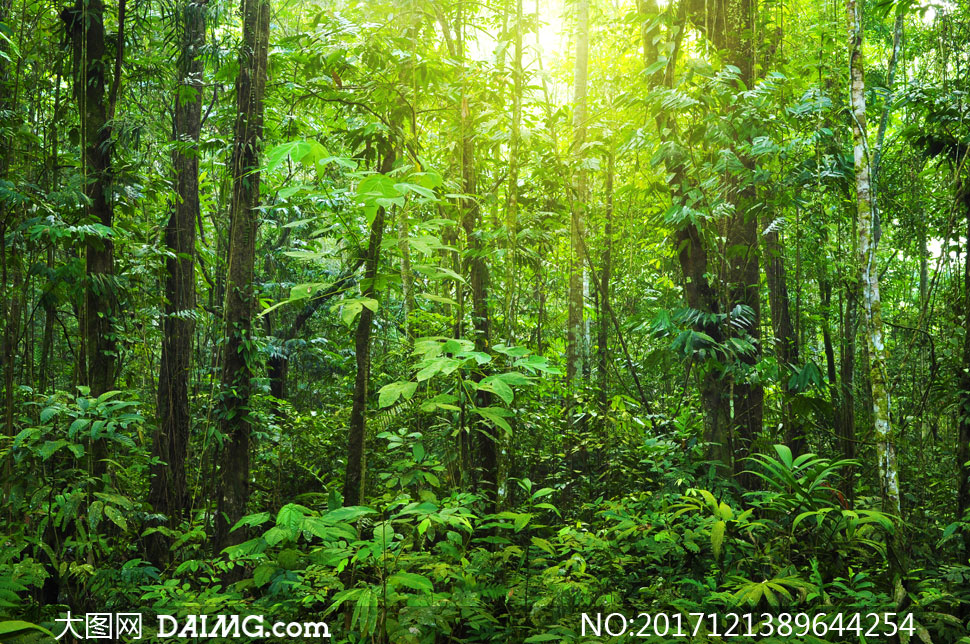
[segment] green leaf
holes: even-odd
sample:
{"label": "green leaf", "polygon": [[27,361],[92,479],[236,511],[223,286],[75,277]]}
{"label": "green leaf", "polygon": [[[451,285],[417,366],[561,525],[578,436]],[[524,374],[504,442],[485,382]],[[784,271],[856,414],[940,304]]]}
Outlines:
{"label": "green leaf", "polygon": [[363,506],[347,506],[331,510],[321,518],[329,522],[351,522],[363,516],[377,513],[370,508]]}
{"label": "green leaf", "polygon": [[393,405],[403,394],[404,400],[410,400],[416,391],[418,383],[409,381],[397,381],[383,386],[379,391],[379,407],[384,408]]}
{"label": "green leaf", "polygon": [[388,579],[388,585],[393,588],[397,588],[402,586],[416,590],[429,593],[433,592],[433,583],[426,577],[419,574],[407,572],[398,572],[391,575]]}
{"label": "green leaf", "polygon": [[311,147],[310,143],[301,140],[284,143],[274,147],[267,151],[265,155],[266,163],[266,169],[271,172],[278,168],[288,156],[296,161],[300,161],[311,151]]}
{"label": "green leaf", "polygon": [[253,579],[256,586],[261,587],[269,583],[272,579],[279,569],[275,564],[266,563],[257,566],[253,573]]}
{"label": "green leaf", "polygon": [[492,392],[499,396],[506,404],[512,404],[514,397],[514,393],[510,386],[502,380],[496,375],[492,375],[482,380],[479,384],[479,389]]}
{"label": "green leaf", "polygon": [[448,366],[461,364],[458,361],[452,358],[442,357],[437,357],[427,364],[417,373],[416,378],[418,382],[421,382],[429,379]]}
{"label": "green leaf", "polygon": [[343,301],[341,305],[341,320],[347,327],[351,326],[357,317],[365,307],[374,312],[377,311],[379,304],[376,299],[364,297],[352,298]]}
{"label": "green leaf", "polygon": [[403,194],[407,192],[412,192],[420,196],[433,201],[436,198],[434,192],[426,187],[411,183],[398,183],[393,186],[399,193]]}
{"label": "green leaf", "polygon": [[104,508],[104,512],[105,516],[123,530],[127,531],[127,524],[126,520],[120,511],[113,506],[105,505]]}
{"label": "green leaf", "polygon": [[[38,631],[52,638],[57,639],[55,635],[46,629],[30,622],[19,620],[8,621],[0,622],[0,635],[4,636],[8,636],[21,631],[30,630]],[[6,642],[6,637],[3,638]]]}
{"label": "green leaf", "polygon": [[277,515],[276,522],[277,526],[284,526],[292,529],[300,526],[305,516],[310,513],[309,509],[301,505],[295,504],[285,504],[279,511]]}
{"label": "green leaf", "polygon": [[508,422],[503,418],[512,414],[507,409],[496,407],[480,407],[474,409],[475,412],[493,424],[505,430],[508,434],[512,434],[512,429]]}
{"label": "green leaf", "polygon": [[530,542],[537,547],[549,553],[550,555],[555,556],[555,550],[551,543],[548,540],[533,536]]}
{"label": "green leaf", "polygon": [[782,461],[788,469],[792,469],[793,456],[790,448],[785,445],[777,444],[773,446]]}
{"label": "green leaf", "polygon": [[714,525],[711,532],[711,537],[712,547],[715,558],[720,559],[722,553],[722,549],[726,527],[726,522],[722,520],[717,520]]}
{"label": "green leaf", "polygon": [[524,640],[524,644],[529,644],[547,642],[555,641],[557,642],[566,641],[564,637],[560,635],[546,634],[540,634],[538,635],[534,635],[529,637]]}
{"label": "green leaf", "polygon": [[257,526],[262,524],[271,519],[271,516],[269,512],[261,512],[258,513],[247,515],[243,517],[234,525],[230,531],[231,532],[242,526]]}

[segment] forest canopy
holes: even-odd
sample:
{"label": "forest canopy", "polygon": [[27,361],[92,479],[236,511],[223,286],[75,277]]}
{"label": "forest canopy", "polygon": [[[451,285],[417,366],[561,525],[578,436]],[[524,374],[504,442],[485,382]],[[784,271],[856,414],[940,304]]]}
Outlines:
{"label": "forest canopy", "polygon": [[[970,643],[970,104],[970,7],[963,1],[854,0],[0,0],[0,641],[82,641],[109,623],[116,641],[197,641],[217,622],[224,641],[425,643],[669,641]],[[228,618],[264,617],[282,629],[232,634]]]}

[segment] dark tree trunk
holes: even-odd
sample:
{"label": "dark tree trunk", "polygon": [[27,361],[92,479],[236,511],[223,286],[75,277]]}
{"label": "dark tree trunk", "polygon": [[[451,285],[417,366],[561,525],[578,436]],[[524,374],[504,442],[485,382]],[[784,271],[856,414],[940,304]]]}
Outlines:
{"label": "dark tree trunk", "polygon": [[806,453],[807,446],[803,425],[793,413],[788,399],[791,394],[788,384],[793,368],[799,363],[799,348],[791,318],[783,247],[780,241],[778,231],[772,226],[768,226],[772,229],[765,235],[765,267],[768,289],[768,296],[775,342],[775,351],[779,366],[779,375],[783,394],[785,398],[783,402],[783,421],[786,441],[795,454]]}
{"label": "dark tree trunk", "polygon": [[[761,356],[760,337],[761,311],[760,286],[759,236],[757,209],[760,205],[753,185],[749,182],[736,186],[735,207],[728,228],[727,249],[742,248],[741,252],[730,252],[728,275],[730,306],[744,305],[750,309],[752,319],[740,330],[747,333],[754,345],[753,351],[740,356],[739,360],[752,370]],[[723,22],[714,40],[726,50],[726,60],[740,69],[740,81],[750,89],[755,81],[755,60],[756,54],[752,24],[754,0],[724,0],[722,4]],[[738,381],[734,386],[734,426],[735,440],[734,457],[736,462],[748,456],[754,442],[763,427],[763,387],[759,382]],[[745,182],[744,178],[730,177],[729,183]],[[749,476],[742,481],[747,487],[755,482]],[[742,159],[746,166],[752,165],[751,159]]]}
{"label": "dark tree trunk", "polygon": [[826,359],[826,368],[827,380],[832,408],[831,422],[837,436],[842,437],[840,397],[834,346],[831,331],[830,320],[833,316],[832,307],[832,286],[827,274],[827,269],[824,265],[820,265],[818,279],[820,299],[822,306],[822,316],[821,327],[823,338],[823,346]]}
{"label": "dark tree trunk", "polygon": [[[74,93],[81,120],[80,132],[83,155],[84,192],[87,199],[87,214],[97,223],[110,229],[113,223],[113,209],[110,196],[112,176],[111,160],[112,144],[105,90],[104,58],[106,53],[104,21],[104,5],[102,0],[77,0],[74,6],[63,10],[62,16],[71,39],[74,69]],[[117,373],[117,345],[115,327],[118,311],[118,296],[114,270],[113,244],[111,238],[91,235],[86,243],[86,282],[83,321],[87,360],[84,377],[92,395],[96,396],[113,389]],[[101,441],[94,449],[96,462],[106,454]]]}
{"label": "dark tree trunk", "polygon": [[[733,444],[731,428],[729,391],[720,370],[711,368],[701,379],[700,391],[705,411],[704,440],[709,445],[708,459],[722,464],[729,470],[733,468]],[[675,239],[678,249],[678,258],[684,277],[687,306],[698,311],[713,313],[719,312],[716,294],[706,278],[708,262],[706,250],[697,227],[690,223],[677,231]],[[723,342],[722,330],[717,323],[699,325],[699,330],[707,334],[717,343]]]}
{"label": "dark tree trunk", "polygon": [[[956,453],[958,471],[957,520],[961,520],[970,508],[970,186],[961,185],[960,194],[965,209],[967,244],[964,272],[964,323],[965,331],[963,351],[963,368],[959,379],[961,395],[958,435],[958,443]],[[963,530],[965,554],[970,553],[970,530]]]}
{"label": "dark tree trunk", "polygon": [[[840,384],[839,407],[841,415],[840,423],[843,458],[854,459],[856,455],[855,428],[855,378],[856,344],[858,317],[858,298],[859,292],[858,283],[852,282],[845,288],[846,296],[845,315],[840,354]],[[851,474],[847,473],[846,489],[848,498],[852,498],[853,488],[850,480]]]}
{"label": "dark tree trunk", "polygon": [[[466,236],[467,262],[466,266],[472,298],[472,318],[476,351],[486,352],[490,341],[490,329],[487,302],[488,273],[480,229],[480,208],[474,197],[463,201],[461,222]],[[479,490],[485,499],[487,512],[495,512],[497,507],[498,467],[497,428],[487,428],[483,425],[478,427],[475,435],[480,467]],[[463,192],[469,196],[477,193],[475,159],[475,150],[470,109],[467,98],[462,102],[462,162]],[[490,405],[491,398],[488,392],[479,391],[476,404],[485,407]],[[475,381],[480,381],[484,375],[477,373],[472,376]]]}
{"label": "dark tree trunk", "polygon": [[259,167],[260,148],[263,136],[263,98],[266,81],[270,8],[269,0],[243,0],[243,40],[239,56],[239,70],[236,82],[237,104],[232,161],[232,192],[225,308],[225,342],[222,370],[221,430],[225,437],[221,461],[215,532],[215,543],[218,550],[246,539],[244,528],[230,534],[230,530],[245,513],[249,491],[249,443],[251,428],[250,408],[255,356],[253,352],[252,323],[255,301],[254,284],[255,242],[257,233],[260,178]]}
{"label": "dark tree trunk", "polygon": [[[347,460],[343,493],[345,507],[359,505],[363,498],[366,470],[365,448],[366,420],[370,362],[370,344],[373,320],[373,311],[365,305],[359,315],[355,336],[356,373],[351,414],[349,422]],[[385,220],[385,207],[379,207],[372,223],[365,261],[364,281],[362,291],[363,297],[376,299],[377,293],[375,285],[378,270]],[[380,165],[380,173],[387,174],[393,167],[396,153],[390,144],[385,144]]]}
{"label": "dark tree trunk", "polygon": [[[704,440],[707,445],[707,458],[729,473],[733,470],[734,462],[731,416],[730,384],[720,368],[710,368],[700,378],[699,386],[704,412]],[[700,231],[694,223],[688,222],[674,232],[674,244],[681,269],[687,306],[696,311],[708,314],[720,313],[720,306],[715,292],[708,280],[708,253]],[[668,88],[673,86],[673,73],[690,11],[698,11],[685,1],[680,4],[679,13],[668,46],[670,52],[662,82]],[[683,199],[681,187],[686,182],[683,165],[667,162],[666,169],[672,175],[668,182],[673,203]],[[653,40],[644,33],[642,37],[644,64],[649,66],[658,58],[659,50]],[[716,344],[723,341],[722,328],[716,323],[700,323],[695,325],[697,330],[709,335]],[[643,0],[639,5],[639,12],[646,17],[660,11],[655,0]],[[676,125],[662,114],[657,117],[657,132]]]}
{"label": "dark tree trunk", "polygon": [[[191,421],[188,400],[188,390],[194,329],[195,289],[195,259],[196,221],[199,215],[198,145],[201,127],[203,61],[201,56],[205,41],[205,4],[197,0],[186,0],[181,10],[182,36],[179,81],[176,90],[173,129],[173,166],[175,173],[176,199],[164,232],[166,245],[171,253],[166,262],[165,296],[166,300],[157,402],[158,425],[154,436],[152,453],[161,463],[152,466],[153,481],[149,491],[149,500],[156,512],[167,516],[173,526],[184,515],[188,505],[185,463]],[[168,559],[165,541],[156,533],[150,543],[150,558],[158,564]]]}
{"label": "dark tree trunk", "polygon": [[602,251],[599,296],[598,325],[597,332],[599,391],[600,405],[602,412],[606,411],[609,397],[608,384],[608,369],[609,359],[608,334],[610,323],[610,295],[612,260],[613,206],[613,187],[615,167],[615,152],[611,141],[607,161],[607,169],[605,191],[604,247]]}

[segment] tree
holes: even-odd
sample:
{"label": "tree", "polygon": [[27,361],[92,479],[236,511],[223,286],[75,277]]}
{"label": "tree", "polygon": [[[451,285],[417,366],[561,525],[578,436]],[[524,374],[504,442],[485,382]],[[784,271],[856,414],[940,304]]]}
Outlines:
{"label": "tree", "polygon": [[[199,141],[201,128],[204,61],[202,57],[206,28],[205,3],[198,0],[184,0],[178,15],[182,27],[181,56],[178,68],[179,76],[174,101],[172,162],[175,176],[176,195],[165,230],[165,243],[171,253],[166,261],[165,299],[166,303],[162,326],[163,338],[157,398],[158,426],[154,434],[152,456],[160,460],[153,468],[154,482],[150,489],[149,499],[154,509],[174,522],[181,517],[188,507],[185,465],[191,422],[188,397],[196,302],[195,267],[196,221],[200,220],[199,181]],[[163,542],[156,538],[153,544],[156,549],[151,558],[155,561],[164,560]]]}
{"label": "tree", "polygon": [[[879,485],[885,509],[899,517],[902,513],[895,439],[891,422],[888,384],[888,365],[877,262],[878,239],[875,235],[870,179],[870,154],[867,140],[866,119],[865,81],[862,56],[863,26],[861,9],[855,0],[847,0],[846,6],[848,19],[850,88],[857,223],[859,279],[861,283],[862,304],[872,397],[872,413]],[[903,556],[900,526],[893,541],[894,551],[891,556],[895,584],[902,584],[900,560]]]}
{"label": "tree", "polygon": [[257,358],[253,335],[252,322],[256,303],[253,279],[260,193],[259,159],[263,136],[264,91],[266,85],[270,14],[269,0],[244,0],[242,5],[243,37],[239,52],[239,69],[236,81],[236,116],[233,139],[232,164],[232,189],[225,311],[225,336],[221,380],[221,429],[224,439],[219,476],[218,506],[214,542],[218,550],[244,539],[245,530],[229,531],[245,513],[249,494],[252,379]]}
{"label": "tree", "polygon": [[[363,497],[366,469],[365,438],[366,426],[366,412],[370,371],[370,350],[374,313],[372,306],[362,306],[354,335],[354,352],[356,367],[351,412],[348,431],[347,461],[343,487],[343,499],[346,506],[360,505]],[[375,301],[377,295],[376,282],[378,273],[385,222],[386,209],[383,205],[377,207],[370,229],[364,264],[364,275],[361,297]],[[380,147],[379,171],[384,176],[393,169],[397,152],[389,142],[384,142]]]}
{"label": "tree", "polygon": [[[86,203],[85,214],[102,227],[99,234],[89,236],[85,246],[86,260],[86,281],[83,325],[87,359],[84,380],[95,396],[113,389],[117,373],[117,334],[119,289],[114,270],[113,207],[111,202],[112,176],[111,160],[113,147],[109,114],[115,108],[107,101],[104,58],[107,54],[104,3],[100,0],[76,0],[74,6],[64,9],[61,15],[72,44],[74,92],[81,124],[80,132],[83,151],[82,163]],[[119,60],[123,51],[119,41],[117,48]],[[96,462],[104,456],[103,452],[95,455]]]}
{"label": "tree", "polygon": [[[575,399],[579,394],[579,386],[583,377],[586,334],[584,330],[584,282],[586,274],[583,245],[587,194],[587,174],[581,166],[574,171],[574,183],[571,188],[570,209],[570,264],[568,290],[567,349],[566,353],[568,409],[572,409]],[[572,155],[578,159],[582,153],[587,131],[587,90],[589,35],[589,0],[579,0],[576,4],[576,35],[573,96],[573,126]]]}

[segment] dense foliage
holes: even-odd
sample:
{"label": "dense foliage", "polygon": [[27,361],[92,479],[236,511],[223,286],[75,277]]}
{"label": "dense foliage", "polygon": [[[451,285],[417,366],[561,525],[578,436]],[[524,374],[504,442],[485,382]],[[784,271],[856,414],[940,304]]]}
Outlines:
{"label": "dense foliage", "polygon": [[[694,641],[862,642],[874,639],[835,620],[857,613],[895,613],[900,642],[970,643],[970,340],[969,9],[965,2],[753,0],[304,0],[179,0],[139,2],[0,0],[0,282],[3,431],[0,446],[0,641],[52,641],[66,613],[142,612],[151,642],[158,615],[265,615],[282,622],[326,622],[339,642],[569,642],[631,639],[584,629],[583,615],[678,615]],[[834,629],[727,639],[697,614],[751,613],[758,620],[788,612],[822,617]]]}

